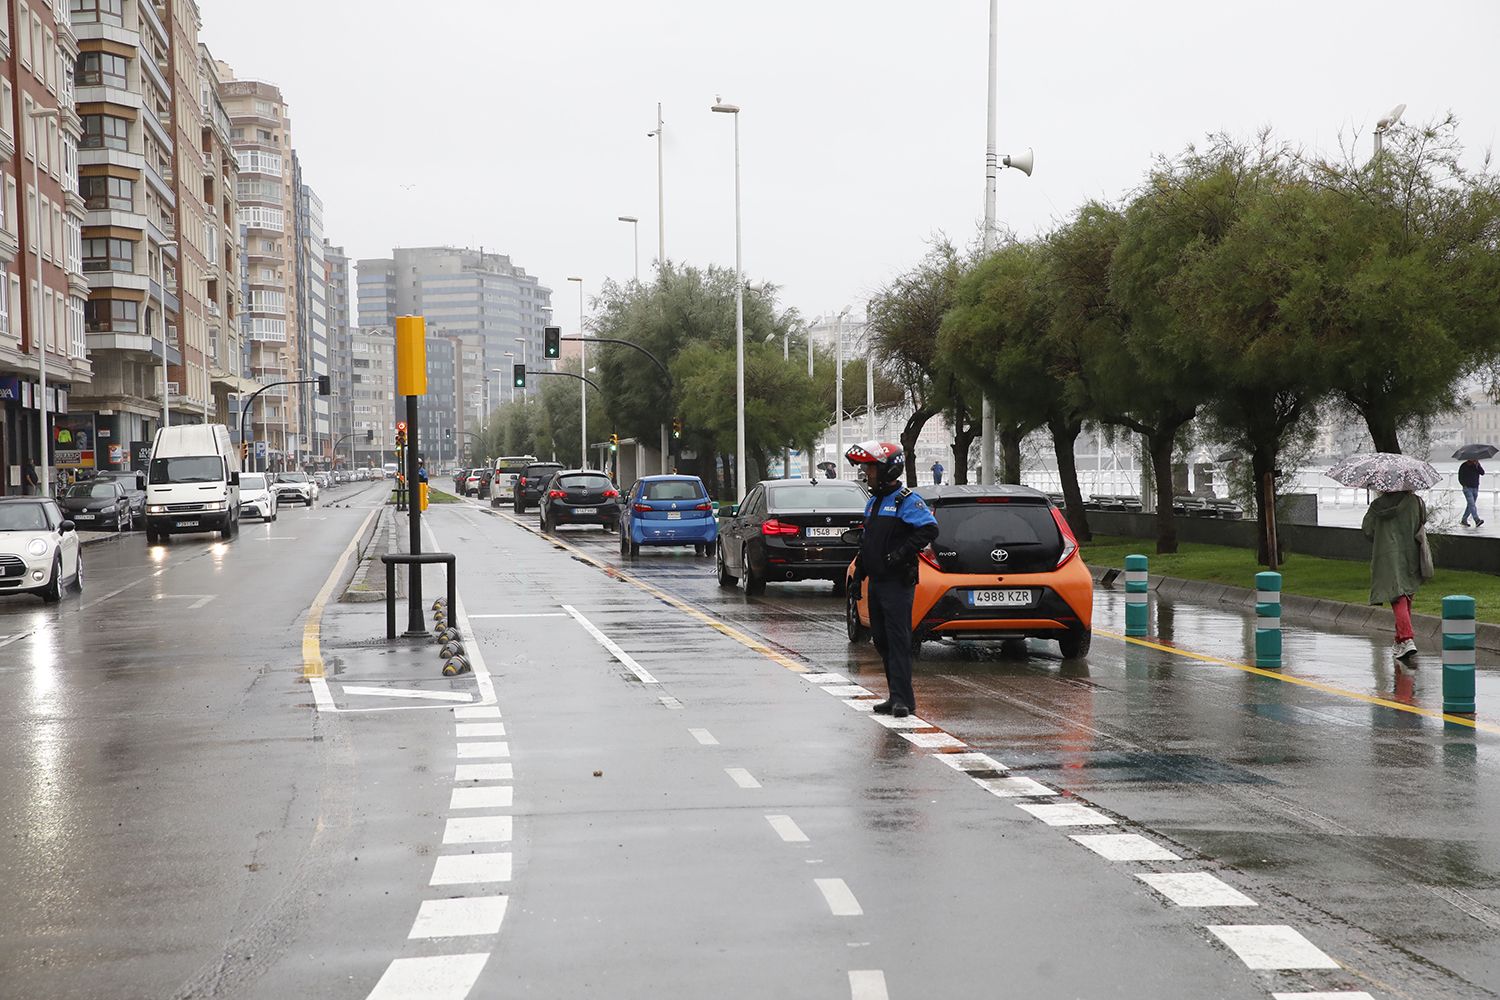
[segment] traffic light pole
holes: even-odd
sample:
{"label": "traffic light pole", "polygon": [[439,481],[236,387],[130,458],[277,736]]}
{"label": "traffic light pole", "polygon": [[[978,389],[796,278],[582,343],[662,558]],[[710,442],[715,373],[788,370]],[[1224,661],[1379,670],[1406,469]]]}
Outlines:
{"label": "traffic light pole", "polygon": [[289,380],[274,382],[262,387],[242,402],[240,409],[240,440],[243,447],[247,442],[245,422],[248,415],[252,410],[255,399],[263,393],[272,388],[297,384],[314,384],[318,386],[320,395],[328,395],[330,391],[329,376],[318,376],[311,379]]}
{"label": "traffic light pole", "polygon": [[[407,445],[405,452],[405,471],[409,525],[409,553],[416,555],[422,552],[420,518],[421,514],[420,489],[418,482],[419,452],[418,396],[408,394],[406,401]],[[409,637],[426,636],[423,606],[421,566],[414,563],[408,574],[408,626],[405,635]]]}

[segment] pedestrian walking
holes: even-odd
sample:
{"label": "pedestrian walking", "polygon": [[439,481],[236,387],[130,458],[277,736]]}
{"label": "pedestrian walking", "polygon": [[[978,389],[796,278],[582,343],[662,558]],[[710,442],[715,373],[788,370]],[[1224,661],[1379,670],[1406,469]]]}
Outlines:
{"label": "pedestrian walking", "polygon": [[1382,494],[1373,501],[1364,517],[1362,527],[1365,536],[1372,541],[1370,605],[1389,604],[1393,610],[1395,629],[1394,657],[1404,659],[1416,653],[1411,617],[1411,602],[1425,576],[1422,551],[1425,544],[1424,527],[1427,515],[1424,503],[1415,493],[1403,491]]}
{"label": "pedestrian walking", "polygon": [[930,470],[933,478],[933,485],[941,485],[943,475],[945,470],[940,460],[935,460]]}
{"label": "pedestrian walking", "polygon": [[1481,526],[1486,522],[1478,515],[1477,504],[1480,485],[1480,477],[1487,473],[1476,459],[1469,459],[1462,463],[1458,472],[1458,478],[1465,500],[1465,510],[1460,523],[1467,528],[1471,516],[1476,527]]}
{"label": "pedestrian walking", "polygon": [[884,662],[888,689],[888,698],[872,707],[874,712],[904,718],[916,710],[911,667],[912,611],[918,572],[917,555],[938,536],[938,528],[933,514],[919,495],[901,485],[905,454],[899,444],[872,441],[852,446],[845,455],[850,462],[863,468],[865,480],[873,495],[867,503],[860,549],[854,564],[855,598],[868,580],[868,613],[874,643]]}
{"label": "pedestrian walking", "polygon": [[29,460],[22,462],[21,485],[23,495],[40,495],[40,481],[36,467]]}

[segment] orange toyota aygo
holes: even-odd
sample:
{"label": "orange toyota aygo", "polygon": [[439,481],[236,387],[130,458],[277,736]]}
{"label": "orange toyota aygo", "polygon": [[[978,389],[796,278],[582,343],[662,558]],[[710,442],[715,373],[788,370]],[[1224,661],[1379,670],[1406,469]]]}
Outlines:
{"label": "orange toyota aygo", "polygon": [[[1090,648],[1093,596],[1092,579],[1064,517],[1042,492],[1019,486],[938,485],[917,489],[937,519],[940,535],[920,556],[912,619],[914,659],[924,641],[937,639],[998,641],[1022,638],[1056,639],[1064,659],[1085,656]],[[857,599],[851,585],[846,606],[847,631],[851,643],[869,638],[869,612],[863,589]]]}

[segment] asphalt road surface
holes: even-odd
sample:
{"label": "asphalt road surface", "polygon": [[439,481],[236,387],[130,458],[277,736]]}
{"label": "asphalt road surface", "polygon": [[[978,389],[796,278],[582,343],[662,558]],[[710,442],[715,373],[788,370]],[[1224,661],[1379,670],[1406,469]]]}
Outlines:
{"label": "asphalt road surface", "polygon": [[[917,674],[918,717],[898,722],[867,711],[885,685],[873,647],[849,645],[828,584],[772,584],[763,598],[718,587],[710,560],[669,548],[622,560],[615,534],[568,528],[549,540],[525,520],[472,503],[432,505],[428,545],[459,554],[460,627],[475,671],[445,679],[432,641],[384,642],[382,606],[334,604],[358,534],[385,493],[374,485],[340,491],[226,544],[186,539],[150,549],[139,536],[88,548],[88,591],[53,608],[20,598],[0,600],[0,773],[5,851],[0,869],[0,995],[23,997],[813,997],[902,1000],[919,996],[1060,998],[1493,997],[1500,988],[1500,726],[1442,720],[1436,656],[1398,674],[1381,636],[1288,630],[1281,676],[1245,668],[1249,620],[1223,610],[1159,603],[1150,642],[1124,643],[1120,597],[1099,591],[1094,649],[1086,661],[1061,662],[1055,649],[925,646]],[[1500,703],[1500,686],[1483,674],[1479,708]],[[441,569],[424,573],[425,603],[441,593]]]}

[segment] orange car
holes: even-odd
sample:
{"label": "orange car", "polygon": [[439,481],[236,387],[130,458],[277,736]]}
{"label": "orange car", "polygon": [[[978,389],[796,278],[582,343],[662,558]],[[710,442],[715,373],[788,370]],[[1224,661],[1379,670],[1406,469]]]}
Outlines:
{"label": "orange car", "polygon": [[[1031,637],[1057,640],[1065,659],[1086,655],[1090,647],[1093,595],[1092,577],[1078,553],[1078,545],[1060,510],[1052,506],[1044,493],[1021,486],[938,485],[918,490],[939,522],[939,537],[921,556],[912,617],[914,658],[928,639],[1001,640]],[[849,641],[858,642],[869,638],[869,613],[863,587],[857,600],[851,586],[845,608]]]}

